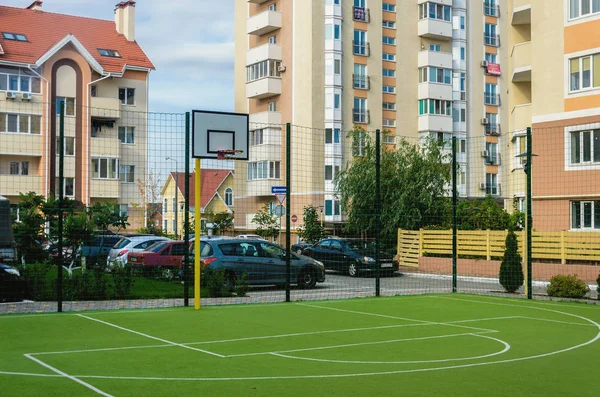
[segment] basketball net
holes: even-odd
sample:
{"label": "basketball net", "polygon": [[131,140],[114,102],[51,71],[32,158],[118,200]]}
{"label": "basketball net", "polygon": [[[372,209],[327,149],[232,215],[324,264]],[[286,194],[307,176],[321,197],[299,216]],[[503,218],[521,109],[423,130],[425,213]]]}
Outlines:
{"label": "basketball net", "polygon": [[243,150],[235,150],[229,149],[227,150],[218,150],[217,153],[217,159],[220,160],[230,159],[235,158],[235,157],[239,152],[239,154],[243,153]]}

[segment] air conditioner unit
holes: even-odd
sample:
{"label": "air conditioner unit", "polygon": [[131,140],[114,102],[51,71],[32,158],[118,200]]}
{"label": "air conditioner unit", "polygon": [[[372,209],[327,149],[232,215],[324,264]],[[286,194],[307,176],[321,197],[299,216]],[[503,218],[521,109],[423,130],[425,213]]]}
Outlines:
{"label": "air conditioner unit", "polygon": [[282,65],[278,66],[278,71],[280,72],[284,72],[286,71],[286,67],[285,65]]}
{"label": "air conditioner unit", "polygon": [[16,99],[17,97],[17,93],[13,91],[7,91],[6,94],[6,99]]}
{"label": "air conditioner unit", "polygon": [[481,190],[485,190],[486,188],[486,187],[485,183],[480,183],[479,185],[479,189]]}
{"label": "air conditioner unit", "polygon": [[484,60],[482,61],[481,62],[481,66],[483,67],[487,67],[488,65],[488,61]]}
{"label": "air conditioner unit", "polygon": [[487,118],[482,118],[481,120],[481,124],[484,125],[488,125],[489,123],[489,119]]}
{"label": "air conditioner unit", "polygon": [[22,96],[22,100],[26,100],[29,101],[32,99],[32,94],[30,93],[22,93],[21,96]]}
{"label": "air conditioner unit", "polygon": [[489,154],[487,150],[485,150],[481,152],[481,156],[484,157],[488,157]]}

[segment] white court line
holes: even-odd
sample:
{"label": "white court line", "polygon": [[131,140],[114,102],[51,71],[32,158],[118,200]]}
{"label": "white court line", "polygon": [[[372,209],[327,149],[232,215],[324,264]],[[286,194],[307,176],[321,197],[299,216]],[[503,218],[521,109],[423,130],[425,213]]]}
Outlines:
{"label": "white court line", "polygon": [[436,322],[399,317],[381,314],[348,310],[330,307],[299,303],[297,304],[303,306],[331,310],[345,312],[349,313],[366,315],[400,320],[409,321],[432,325],[443,325],[474,330],[487,332],[490,331],[496,331],[496,330],[481,328],[474,327],[464,326],[448,323],[440,322]]}
{"label": "white court line", "polygon": [[[412,341],[434,339],[438,339],[468,335],[472,337],[473,333],[469,333],[465,333],[444,335],[423,337],[409,338],[404,338],[391,340],[368,342],[364,342],[348,344],[334,345],[289,350],[264,352],[240,354],[229,355],[226,357],[243,357],[269,354],[278,355],[275,353],[291,353],[298,352],[322,350],[352,347],[393,343],[408,341]],[[494,331],[489,332],[493,333]]]}
{"label": "white court line", "polygon": [[[491,300],[500,300],[505,301],[509,299],[515,302],[521,302],[512,306],[519,307],[553,306],[557,307],[573,309],[578,309],[599,310],[600,305],[592,303],[575,302],[567,301],[556,303],[551,303],[556,301],[539,299],[541,300],[531,300],[523,298],[512,298],[489,296],[470,294],[466,293],[466,294],[461,293],[459,294],[452,294],[452,296],[458,296],[479,297]],[[432,294],[428,295],[421,295],[420,298],[434,298],[455,299],[457,298],[447,298],[448,294]],[[468,301],[475,302],[484,302],[486,301],[473,299]]]}
{"label": "white court line", "polygon": [[25,354],[24,356],[33,361],[58,374],[64,377],[74,381],[95,392],[96,393],[106,397],[115,397],[95,387],[90,384],[83,381],[74,376],[72,376],[34,357],[29,354]]}
{"label": "white court line", "polygon": [[133,330],[123,327],[119,326],[115,324],[104,321],[83,315],[79,314],[77,316],[84,318],[104,324],[118,329],[139,335],[144,337],[162,342],[173,346],[177,346],[188,349],[200,352],[214,356],[224,358],[225,356],[216,353],[201,349],[199,349],[185,345],[179,343],[173,342],[146,334]]}
{"label": "white court line", "polygon": [[154,348],[175,347],[170,344],[165,344],[163,345],[152,345],[136,346],[132,346],[109,348],[86,349],[78,350],[55,351],[51,352],[44,352],[28,353],[33,356],[50,355],[56,355],[67,354],[100,352],[115,351],[125,350],[146,349]]}
{"label": "white court line", "polygon": [[523,316],[518,316],[518,318],[533,320],[549,322],[556,323],[581,326],[592,327],[596,327],[592,324],[582,323],[569,322],[556,320],[540,318]]}

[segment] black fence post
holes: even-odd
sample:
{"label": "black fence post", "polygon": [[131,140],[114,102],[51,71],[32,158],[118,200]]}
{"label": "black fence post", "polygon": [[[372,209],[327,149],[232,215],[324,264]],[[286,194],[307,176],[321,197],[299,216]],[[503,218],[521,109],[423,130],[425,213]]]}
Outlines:
{"label": "black fence post", "polygon": [[[185,307],[189,306],[189,268],[190,270],[189,258],[189,197],[190,157],[190,112],[186,112],[185,117],[185,166],[184,199],[184,238],[185,244],[183,273],[184,283],[184,305]],[[200,238],[200,234],[196,231],[193,238]]]}
{"label": "black fence post", "polygon": [[380,295],[381,267],[380,259],[381,241],[381,177],[380,173],[381,169],[381,131],[377,128],[376,133],[375,147],[376,155],[376,179],[375,206],[376,228],[375,234],[376,238],[375,256],[376,270],[376,296],[379,297]]}
{"label": "black fence post", "polygon": [[291,204],[290,200],[292,184],[291,183],[291,124],[287,122],[286,127],[286,200],[287,204],[286,213],[286,303],[291,301],[290,291],[291,273],[290,243],[291,239],[290,232],[290,216]]}
{"label": "black fence post", "polygon": [[526,235],[527,243],[527,299],[532,299],[532,224],[532,151],[532,132],[531,127],[528,127],[526,135],[527,157],[527,172],[526,176],[527,180],[526,202],[527,210],[527,217],[526,221],[527,227]]}
{"label": "black fence post", "polygon": [[61,103],[59,117],[59,142],[57,150],[59,151],[59,175],[58,188],[59,192],[58,209],[58,239],[57,243],[58,249],[57,262],[57,311],[62,313],[63,309],[63,251],[63,212],[64,188],[64,110],[66,102],[65,103]]}

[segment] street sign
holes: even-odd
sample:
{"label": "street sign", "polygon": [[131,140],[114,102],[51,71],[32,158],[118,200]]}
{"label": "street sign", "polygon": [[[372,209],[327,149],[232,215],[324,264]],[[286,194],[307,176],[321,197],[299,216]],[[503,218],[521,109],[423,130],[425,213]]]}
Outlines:
{"label": "street sign", "polygon": [[291,220],[293,223],[297,222],[298,219],[296,215],[292,215],[291,218]]}
{"label": "street sign", "polygon": [[285,215],[285,207],[281,205],[279,205],[275,207],[274,212],[275,215],[281,218],[282,217]]}
{"label": "street sign", "polygon": [[287,192],[287,187],[285,186],[272,186],[271,191],[272,189],[272,194],[286,194]]}
{"label": "street sign", "polygon": [[276,197],[279,204],[283,204],[284,200],[285,202],[286,194],[275,194]]}

